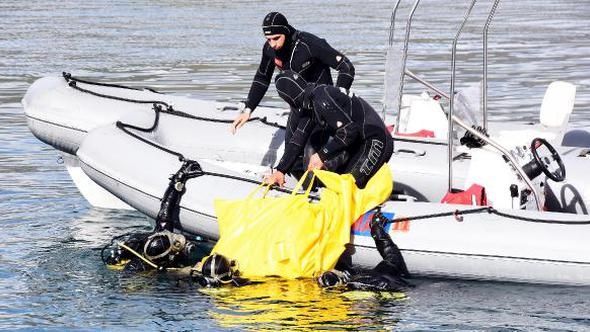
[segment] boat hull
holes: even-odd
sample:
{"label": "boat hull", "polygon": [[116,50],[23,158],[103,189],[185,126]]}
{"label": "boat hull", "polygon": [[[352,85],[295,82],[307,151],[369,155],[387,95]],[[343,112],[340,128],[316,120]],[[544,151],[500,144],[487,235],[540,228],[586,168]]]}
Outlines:
{"label": "boat hull", "polygon": [[[566,220],[583,221],[585,216],[569,214],[519,210],[500,211],[514,217],[507,217],[485,210],[471,214],[472,206],[442,204],[438,203],[389,201],[383,207],[383,211],[392,218],[403,218],[408,220],[390,225],[389,233],[401,249],[410,270],[416,274],[460,278],[574,285],[590,285],[590,255],[585,241],[590,235],[590,227],[582,225],[565,225],[554,222]],[[78,151],[82,169],[95,182],[143,213],[154,218],[159,210],[160,199],[168,184],[168,177],[180,167],[181,163],[176,156],[132,137],[114,126],[105,126],[90,133]],[[187,191],[181,203],[181,230],[215,239],[219,236],[214,209],[215,198],[230,199],[245,197],[256,185],[249,182],[229,178],[206,175],[187,182]],[[367,267],[376,265],[381,259],[366,227],[368,215],[359,219],[352,228],[350,248],[354,264]],[[260,169],[249,172],[250,176],[220,166],[214,160],[200,159],[192,154],[191,159],[197,159],[205,171],[260,180]],[[532,222],[521,219],[528,218],[547,222]],[[433,215],[422,219],[415,217]],[[466,211],[457,215],[456,211]]]}

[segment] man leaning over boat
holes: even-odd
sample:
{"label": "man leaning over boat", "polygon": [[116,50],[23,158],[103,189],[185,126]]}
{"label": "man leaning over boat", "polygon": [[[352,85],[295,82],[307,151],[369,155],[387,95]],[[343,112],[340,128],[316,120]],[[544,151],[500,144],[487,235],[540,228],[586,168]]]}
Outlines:
{"label": "man leaning over boat", "polygon": [[[355,75],[354,67],[347,57],[330,46],[325,40],[307,32],[297,30],[289,24],[285,16],[278,12],[270,12],[264,18],[262,28],[266,41],[263,46],[261,62],[255,75],[247,98],[242,104],[242,112],[234,121],[230,127],[233,134],[246,123],[268,89],[275,68],[281,70],[291,70],[301,74],[308,82],[333,85],[330,67],[338,71],[336,86],[350,89]],[[287,135],[293,134],[288,131]]]}
{"label": "man leaning over boat", "polygon": [[307,170],[324,169],[341,174],[350,173],[354,178],[358,188],[364,188],[371,177],[388,162],[393,153],[393,139],[379,115],[366,101],[339,88],[323,84],[308,83],[302,76],[292,71],[286,71],[276,76],[276,85],[279,95],[298,113],[297,122],[290,124],[297,128],[285,145],[285,151],[274,172],[264,179],[266,183],[284,185],[285,175],[295,162],[304,149]]}
{"label": "man leaning over boat", "polygon": [[[275,68],[281,71],[290,70],[299,73],[306,81],[321,84],[334,85],[330,69],[331,68],[339,72],[335,85],[349,91],[354,79],[355,69],[353,65],[345,55],[331,47],[326,40],[307,32],[297,30],[289,24],[284,15],[278,12],[271,12],[266,15],[263,21],[262,28],[266,40],[262,50],[262,57],[249,91],[248,96],[244,102],[239,103],[240,114],[236,118],[231,125],[230,130],[234,135],[250,118],[251,114],[264,96],[270,84]],[[285,142],[289,142],[296,133],[299,112],[291,106],[285,134]],[[296,162],[286,171],[299,178],[304,170],[302,155],[298,155]]]}

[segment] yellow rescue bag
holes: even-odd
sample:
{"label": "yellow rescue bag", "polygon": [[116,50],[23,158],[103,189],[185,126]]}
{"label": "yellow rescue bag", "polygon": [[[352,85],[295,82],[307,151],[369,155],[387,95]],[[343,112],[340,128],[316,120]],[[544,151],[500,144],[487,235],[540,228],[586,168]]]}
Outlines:
{"label": "yellow rescue bag", "polygon": [[[215,209],[219,224],[220,238],[212,251],[237,261],[239,269],[243,277],[259,277],[273,275],[289,278],[310,277],[334,267],[339,257],[345,249],[344,245],[350,241],[350,227],[360,215],[386,200],[390,195],[392,188],[391,174],[388,167],[384,166],[369,182],[365,189],[359,190],[354,183],[354,179],[350,174],[340,175],[326,171],[313,172],[326,186],[322,191],[319,202],[309,202],[310,185],[302,195],[297,193],[302,186],[303,180],[299,182],[291,194],[279,197],[270,197],[265,195],[268,187],[260,186],[244,199],[236,200],[215,199]],[[266,190],[261,197],[256,196],[262,189]]]}

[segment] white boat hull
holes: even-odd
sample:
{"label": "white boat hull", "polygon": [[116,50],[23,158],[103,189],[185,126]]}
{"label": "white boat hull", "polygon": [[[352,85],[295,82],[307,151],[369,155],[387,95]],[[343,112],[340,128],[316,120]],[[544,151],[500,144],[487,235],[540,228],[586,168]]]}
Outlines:
{"label": "white boat hull", "polygon": [[[438,218],[434,217],[395,224],[390,231],[391,236],[401,249],[410,270],[417,274],[478,279],[579,285],[590,285],[590,254],[586,240],[590,235],[590,227],[581,225],[565,225],[554,223],[533,223],[486,212],[475,214],[464,214],[460,223],[453,215]],[[154,218],[159,210],[160,198],[168,184],[168,176],[176,171],[181,164],[177,157],[134,138],[113,126],[106,126],[89,133],[78,153],[81,165],[85,173],[100,185],[140,211]],[[183,198],[180,216],[182,229],[188,232],[200,234],[215,239],[219,236],[213,205],[214,198],[242,198],[256,186],[244,181],[206,175],[190,180],[187,184],[187,192]],[[383,211],[392,214],[393,218],[418,216],[473,209],[469,206],[422,202],[392,202],[384,204]],[[369,234],[363,231],[362,217],[353,228],[351,242],[354,246],[353,263],[364,266],[371,266],[379,262],[380,257]],[[502,212],[519,217],[549,220],[586,220],[587,216],[520,210],[507,210]],[[205,171],[244,177],[246,175],[216,166],[213,161],[191,157],[199,161]],[[251,174],[251,179],[260,179],[255,169]],[[117,146],[116,151],[104,147]]]}

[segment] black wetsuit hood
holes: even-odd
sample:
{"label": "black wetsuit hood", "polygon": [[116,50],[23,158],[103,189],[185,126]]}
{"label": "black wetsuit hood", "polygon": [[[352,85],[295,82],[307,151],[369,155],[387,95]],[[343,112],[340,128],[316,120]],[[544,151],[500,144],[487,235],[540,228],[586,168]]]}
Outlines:
{"label": "black wetsuit hood", "polygon": [[275,79],[275,83],[278,94],[292,107],[298,109],[302,108],[306,103],[303,102],[310,97],[311,86],[305,81],[301,75],[293,71],[287,70],[277,75]]}
{"label": "black wetsuit hood", "polygon": [[[278,12],[269,12],[265,17],[262,24],[262,29],[265,36],[280,34],[284,34],[288,37],[290,37],[294,34],[296,30],[289,24],[285,16]],[[286,39],[292,39],[288,38]]]}
{"label": "black wetsuit hood", "polygon": [[279,49],[274,51],[277,57],[284,61],[288,61],[291,51],[292,46],[297,32],[295,28],[290,25],[284,15],[278,12],[269,12],[265,17],[263,21],[262,26],[263,34],[266,36],[281,34],[285,35],[285,40],[283,46]]}

